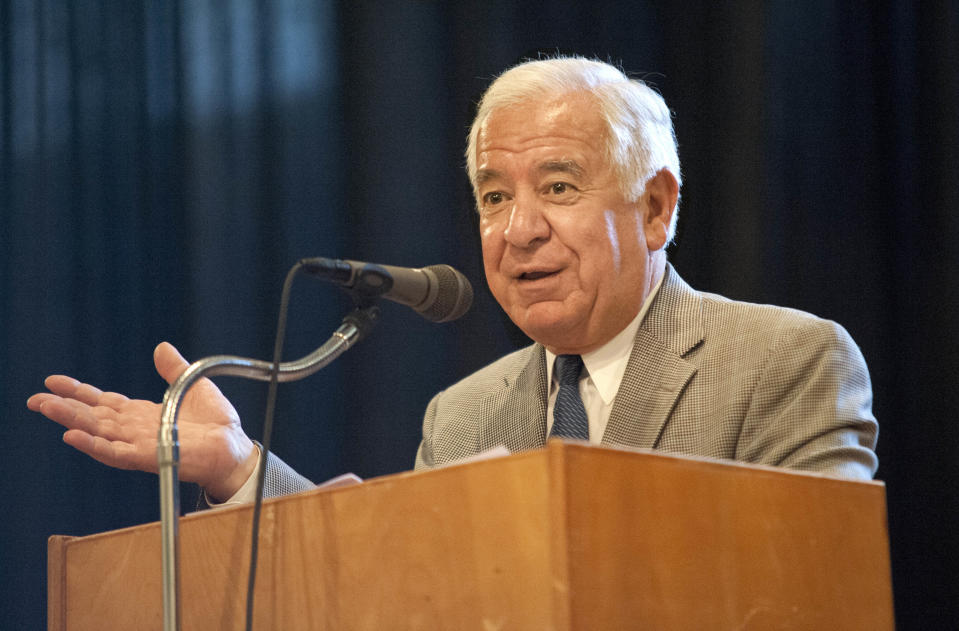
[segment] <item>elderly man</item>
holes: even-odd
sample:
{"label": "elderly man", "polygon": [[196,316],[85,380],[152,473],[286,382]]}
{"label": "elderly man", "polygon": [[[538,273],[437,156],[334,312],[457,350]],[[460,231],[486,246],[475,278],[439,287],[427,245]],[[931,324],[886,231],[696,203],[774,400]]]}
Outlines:
{"label": "elderly man", "polygon": [[[692,290],[667,263],[665,249],[674,234],[679,185],[679,162],[669,112],[660,95],[607,64],[581,59],[557,59],[525,63],[499,76],[484,96],[470,134],[467,161],[479,211],[485,271],[492,293],[514,322],[537,343],[500,360],[436,396],[427,409],[417,467],[434,466],[503,443],[513,451],[542,445],[550,433],[602,442],[817,471],[857,478],[870,478],[877,468],[869,377],[860,352],[841,326],[796,311],[741,303]],[[576,407],[579,427],[570,432],[565,409]],[[564,393],[563,371],[572,372],[570,394]]]}
{"label": "elderly man", "polygon": [[[605,63],[576,58],[526,62],[502,74],[485,93],[468,139],[467,162],[479,213],[485,271],[492,293],[509,316],[536,343],[497,361],[435,396],[426,412],[416,468],[434,467],[502,444],[514,451],[541,446],[549,435],[792,468],[867,480],[875,473],[877,424],[871,413],[871,391],[867,369],[858,348],[839,325],[794,310],[736,302],[692,290],[667,263],[665,248],[674,235],[680,180],[679,162],[669,112],[660,95]],[[68,428],[65,442],[112,466],[155,470],[154,441],[160,406],[100,390],[61,375],[46,380],[51,393],[33,395],[27,405]],[[236,412],[210,381],[203,381],[188,395],[178,422],[183,450],[180,478],[201,483],[211,502],[248,500],[260,451],[243,432]],[[267,459],[267,495],[307,489],[312,485],[272,455]],[[171,383],[188,365],[172,346],[162,343],[154,354],[158,372]]]}

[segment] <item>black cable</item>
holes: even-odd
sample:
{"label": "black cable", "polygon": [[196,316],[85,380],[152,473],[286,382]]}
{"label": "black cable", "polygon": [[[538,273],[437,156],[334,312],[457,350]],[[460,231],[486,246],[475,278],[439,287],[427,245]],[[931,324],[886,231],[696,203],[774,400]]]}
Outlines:
{"label": "black cable", "polygon": [[246,631],[252,631],[255,583],[258,557],[258,537],[267,459],[269,453],[278,381],[278,376],[284,342],[290,291],[294,277],[302,267],[302,262],[297,262],[287,274],[282,291],[274,349],[274,353],[264,420],[262,446],[257,473],[257,485],[252,520],[250,564],[246,604]]}

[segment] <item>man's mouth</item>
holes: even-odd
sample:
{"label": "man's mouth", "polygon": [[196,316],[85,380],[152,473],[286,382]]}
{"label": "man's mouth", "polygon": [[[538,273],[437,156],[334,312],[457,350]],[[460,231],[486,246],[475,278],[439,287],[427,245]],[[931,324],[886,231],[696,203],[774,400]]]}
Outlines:
{"label": "man's mouth", "polygon": [[530,272],[526,272],[520,275],[519,278],[521,280],[526,280],[530,281],[537,280],[558,273],[554,271],[532,271]]}

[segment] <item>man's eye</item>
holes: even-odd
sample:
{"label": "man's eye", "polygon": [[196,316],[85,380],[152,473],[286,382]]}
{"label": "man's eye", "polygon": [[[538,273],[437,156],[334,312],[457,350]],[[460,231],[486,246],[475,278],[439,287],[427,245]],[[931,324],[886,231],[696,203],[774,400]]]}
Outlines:
{"label": "man's eye", "polygon": [[501,203],[504,199],[503,193],[499,192],[491,192],[483,195],[484,204],[489,205],[496,205]]}
{"label": "man's eye", "polygon": [[555,182],[550,185],[550,191],[552,194],[559,195],[563,194],[569,191],[571,187],[567,183],[563,182]]}

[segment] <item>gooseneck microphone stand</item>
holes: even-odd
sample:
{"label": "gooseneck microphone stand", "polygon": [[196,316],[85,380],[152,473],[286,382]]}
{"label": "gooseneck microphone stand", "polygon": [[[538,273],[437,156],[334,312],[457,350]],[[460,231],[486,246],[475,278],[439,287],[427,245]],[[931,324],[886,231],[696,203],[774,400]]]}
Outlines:
{"label": "gooseneck microphone stand", "polygon": [[[262,381],[271,381],[275,364],[270,362],[225,355],[219,355],[202,359],[192,364],[166,391],[163,401],[157,447],[161,519],[163,603],[164,631],[180,631],[179,592],[179,556],[178,523],[180,504],[178,474],[179,450],[176,421],[181,402],[188,389],[200,378],[225,375],[242,377]],[[327,365],[368,334],[376,319],[376,306],[368,306],[353,311],[345,317],[341,325],[323,345],[310,354],[298,360],[279,364],[276,377],[279,382],[295,381],[310,376]]]}

